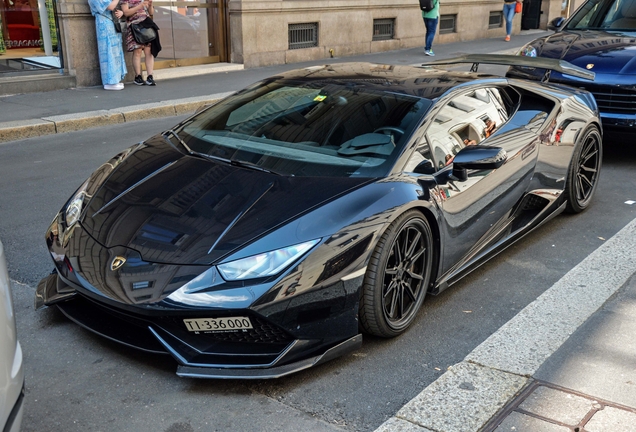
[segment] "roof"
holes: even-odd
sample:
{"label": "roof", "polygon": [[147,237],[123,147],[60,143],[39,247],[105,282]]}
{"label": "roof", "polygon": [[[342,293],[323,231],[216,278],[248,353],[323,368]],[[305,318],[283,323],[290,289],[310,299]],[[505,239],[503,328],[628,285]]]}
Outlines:
{"label": "roof", "polygon": [[315,66],[294,70],[269,78],[270,80],[291,81],[299,81],[334,84],[345,86],[360,86],[368,90],[400,93],[427,99],[435,99],[443,94],[448,90],[458,85],[481,79],[502,78],[492,75],[467,72],[452,72],[434,69],[425,69],[418,67],[403,65],[392,65],[356,62],[357,63],[342,63],[330,65]]}

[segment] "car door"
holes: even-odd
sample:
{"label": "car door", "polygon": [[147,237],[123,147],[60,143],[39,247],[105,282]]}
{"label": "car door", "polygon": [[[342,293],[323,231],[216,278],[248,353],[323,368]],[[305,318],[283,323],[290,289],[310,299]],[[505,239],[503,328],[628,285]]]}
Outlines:
{"label": "car door", "polygon": [[453,159],[458,152],[467,145],[502,147],[507,153],[507,160],[500,168],[489,170],[468,170],[467,180],[451,180],[444,184],[439,184],[438,196],[442,215],[441,231],[444,246],[441,252],[442,272],[449,278],[485,250],[504,236],[514,207],[524,195],[532,176],[536,158],[536,134],[526,128],[524,124],[516,124],[512,119],[520,98],[519,94],[510,87],[477,88],[455,95],[435,114],[426,134],[434,163],[438,170],[451,169]]}

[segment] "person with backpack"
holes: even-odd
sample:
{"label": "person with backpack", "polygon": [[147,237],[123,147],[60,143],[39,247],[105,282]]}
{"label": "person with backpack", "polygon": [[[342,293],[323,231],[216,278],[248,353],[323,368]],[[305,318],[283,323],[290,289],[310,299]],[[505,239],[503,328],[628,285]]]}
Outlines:
{"label": "person with backpack", "polygon": [[439,0],[420,0],[420,6],[426,30],[425,43],[425,55],[429,56],[433,56],[435,55],[432,49],[432,45],[438,25],[439,17]]}

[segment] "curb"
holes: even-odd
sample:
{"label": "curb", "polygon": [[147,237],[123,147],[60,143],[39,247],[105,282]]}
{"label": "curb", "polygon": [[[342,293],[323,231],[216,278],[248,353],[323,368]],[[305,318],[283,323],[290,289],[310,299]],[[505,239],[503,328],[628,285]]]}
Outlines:
{"label": "curb", "polygon": [[533,380],[533,376],[540,367],[567,339],[635,274],[636,264],[636,219],[634,219],[566,274],[551,287],[467,355],[463,361],[452,366],[374,432],[461,432],[482,430],[489,422]]}
{"label": "curb", "polygon": [[39,119],[34,119],[6,122],[0,123],[0,143],[52,134],[69,132],[110,125],[162,117],[179,116],[195,112],[199,108],[216,102],[235,92],[226,92],[217,94],[137,105],[128,106],[109,110],[100,110],[46,117]]}

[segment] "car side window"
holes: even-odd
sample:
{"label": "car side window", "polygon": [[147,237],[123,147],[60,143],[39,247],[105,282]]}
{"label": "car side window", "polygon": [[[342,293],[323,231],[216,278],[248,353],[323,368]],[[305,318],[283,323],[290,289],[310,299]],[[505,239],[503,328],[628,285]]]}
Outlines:
{"label": "car side window", "polygon": [[481,88],[457,95],[437,112],[427,132],[428,143],[430,143],[430,151],[436,168],[440,169],[450,164],[458,152],[463,148],[470,145],[478,145],[483,143],[501,127],[509,118],[509,111],[506,96],[497,88]]}
{"label": "car side window", "polygon": [[417,142],[415,150],[409,159],[404,169],[405,172],[415,172],[419,174],[431,174],[435,173],[434,163],[432,159],[430,147],[424,135]]}

